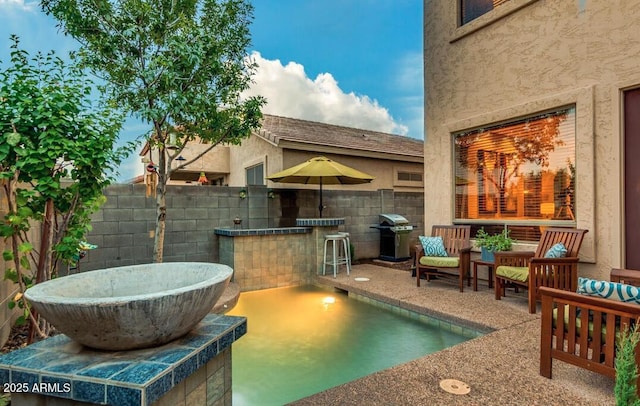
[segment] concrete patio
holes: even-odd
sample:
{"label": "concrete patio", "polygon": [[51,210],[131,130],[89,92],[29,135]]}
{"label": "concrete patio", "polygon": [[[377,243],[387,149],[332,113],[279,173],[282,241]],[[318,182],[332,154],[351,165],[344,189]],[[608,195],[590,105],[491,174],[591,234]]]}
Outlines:
{"label": "concrete patio", "polygon": [[[495,330],[483,336],[401,365],[385,370],[292,403],[298,405],[339,404],[344,405],[502,405],[511,404],[550,405],[610,405],[615,403],[613,394],[614,380],[555,360],[552,380],[539,376],[540,314],[532,315],[527,312],[527,296],[509,291],[503,300],[497,301],[485,282],[480,281],[477,293],[466,287],[465,292],[460,294],[453,278],[422,283],[419,289],[409,272],[371,264],[355,265],[349,277],[343,270],[335,279],[331,276],[318,276],[319,284],[355,293],[418,312],[484,330]],[[466,395],[449,394],[440,388],[439,384],[442,379],[457,379],[469,385],[472,391]],[[370,278],[365,282],[355,281],[357,277]]]}

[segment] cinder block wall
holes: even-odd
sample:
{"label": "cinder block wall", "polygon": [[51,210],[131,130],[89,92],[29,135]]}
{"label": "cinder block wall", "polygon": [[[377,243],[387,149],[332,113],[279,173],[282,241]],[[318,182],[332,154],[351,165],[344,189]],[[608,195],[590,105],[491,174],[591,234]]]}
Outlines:
{"label": "cinder block wall", "polygon": [[[294,226],[296,218],[313,218],[318,216],[319,192],[315,190],[275,189],[271,199],[268,188],[261,186],[251,186],[246,188],[206,186],[168,186],[164,255],[164,262],[192,261],[219,262],[218,238],[214,233],[215,228],[234,227],[233,219],[238,216],[242,221],[241,228],[260,228]],[[152,262],[153,252],[153,235],[155,228],[155,198],[146,198],[144,185],[122,185],[111,185],[104,191],[108,201],[92,219],[92,230],[86,237],[86,241],[99,246],[80,261],[80,271]],[[376,258],[379,254],[379,231],[370,227],[378,224],[378,215],[382,213],[396,213],[405,216],[416,229],[412,234],[412,244],[423,231],[423,193],[395,192],[391,190],[366,191],[324,190],[323,195],[324,210],[323,217],[345,217],[345,224],[340,230],[350,232],[356,258]],[[245,190],[247,195],[244,199],[240,197],[240,190]]]}

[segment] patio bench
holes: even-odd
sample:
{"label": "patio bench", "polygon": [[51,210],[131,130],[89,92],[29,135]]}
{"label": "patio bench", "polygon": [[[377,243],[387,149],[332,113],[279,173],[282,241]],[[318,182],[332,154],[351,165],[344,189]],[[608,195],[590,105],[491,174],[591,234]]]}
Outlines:
{"label": "patio bench", "polygon": [[[539,287],[542,303],[540,363],[540,375],[552,379],[552,360],[556,359],[615,379],[616,339],[611,340],[625,327],[632,325],[640,316],[640,305],[611,300],[548,287]],[[640,345],[636,350],[636,364],[640,361]]]}

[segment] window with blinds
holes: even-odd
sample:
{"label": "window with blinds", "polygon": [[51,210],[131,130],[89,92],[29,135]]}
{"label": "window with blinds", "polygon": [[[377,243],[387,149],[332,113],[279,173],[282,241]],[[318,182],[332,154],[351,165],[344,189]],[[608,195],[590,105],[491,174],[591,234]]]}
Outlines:
{"label": "window with blinds", "polygon": [[455,218],[457,222],[488,220],[497,224],[504,223],[514,224],[551,223],[561,221],[565,225],[575,221],[575,106],[574,106],[519,119],[506,123],[454,134],[455,152]]}
{"label": "window with blinds", "polygon": [[264,185],[264,165],[265,164],[262,163],[249,167],[245,169],[246,173],[246,185]]}
{"label": "window with blinds", "polygon": [[461,25],[467,24],[469,22],[475,19],[501,5],[505,3],[510,0],[460,0],[461,8],[460,6],[461,14]]}

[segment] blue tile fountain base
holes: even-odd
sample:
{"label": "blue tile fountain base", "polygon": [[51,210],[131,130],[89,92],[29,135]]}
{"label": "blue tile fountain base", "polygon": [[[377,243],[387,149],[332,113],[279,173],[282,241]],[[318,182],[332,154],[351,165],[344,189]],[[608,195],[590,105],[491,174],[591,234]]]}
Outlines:
{"label": "blue tile fountain base", "polygon": [[242,317],[209,314],[188,334],[163,346],[138,350],[113,352],[94,350],[83,346],[62,335],[55,336],[21,349],[0,356],[0,380],[5,390],[11,393],[12,405],[74,405],[95,404],[125,406],[134,406],[190,404],[206,405],[215,404],[231,404],[231,345],[247,332],[246,318]]}

